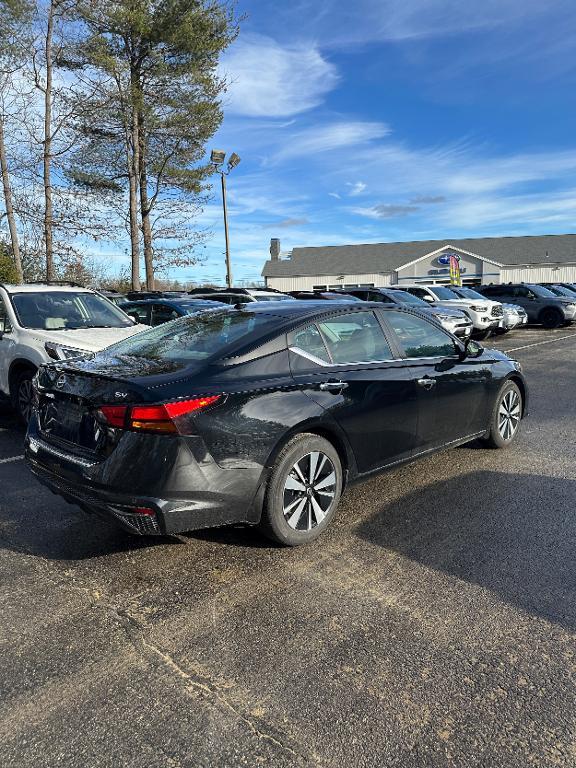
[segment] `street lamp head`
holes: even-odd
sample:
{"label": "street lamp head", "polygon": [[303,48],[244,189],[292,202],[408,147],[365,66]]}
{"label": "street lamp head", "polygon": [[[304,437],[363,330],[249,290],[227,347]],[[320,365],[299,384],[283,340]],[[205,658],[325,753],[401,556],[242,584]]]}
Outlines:
{"label": "street lamp head", "polygon": [[211,150],[210,162],[216,166],[224,164],[226,155],[225,151],[219,150]]}
{"label": "street lamp head", "polygon": [[230,170],[234,168],[241,162],[241,159],[234,151],[229,158],[228,163],[228,167]]}

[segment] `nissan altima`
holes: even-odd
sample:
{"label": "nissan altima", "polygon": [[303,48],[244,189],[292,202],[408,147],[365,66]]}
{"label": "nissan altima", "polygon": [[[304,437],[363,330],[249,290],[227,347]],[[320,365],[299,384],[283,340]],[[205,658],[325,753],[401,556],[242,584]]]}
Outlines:
{"label": "nissan altima", "polygon": [[267,536],[284,545],[301,545],[318,537],[333,520],[341,495],[349,484],[405,462],[478,439],[491,448],[506,448],[514,442],[527,407],[527,386],[519,364],[498,351],[485,349],[472,340],[464,343],[406,306],[356,302],[260,302],[211,311],[170,322],[122,341],[90,357],[43,366],[35,379],[35,405],[26,440],[26,455],[32,471],[48,487],[85,510],[110,517],[130,531],[141,534],[167,534],[233,523],[257,524]]}

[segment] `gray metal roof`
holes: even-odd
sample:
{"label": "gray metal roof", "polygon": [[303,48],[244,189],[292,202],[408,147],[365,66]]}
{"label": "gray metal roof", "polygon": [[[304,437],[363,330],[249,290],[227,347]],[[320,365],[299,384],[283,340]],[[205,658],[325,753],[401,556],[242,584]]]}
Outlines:
{"label": "gray metal roof", "polygon": [[267,277],[330,275],[362,273],[390,272],[444,246],[450,245],[503,265],[538,264],[570,262],[576,262],[576,234],[556,235],[454,239],[390,243],[294,248],[291,258],[277,261],[268,260],[265,264],[262,274]]}

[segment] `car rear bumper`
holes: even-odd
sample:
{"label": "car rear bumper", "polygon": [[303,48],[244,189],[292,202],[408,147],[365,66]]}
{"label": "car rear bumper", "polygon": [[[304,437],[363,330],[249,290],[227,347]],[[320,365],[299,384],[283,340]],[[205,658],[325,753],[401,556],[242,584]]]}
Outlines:
{"label": "car rear bumper", "polygon": [[[165,492],[153,479],[155,467],[149,466],[150,484],[139,482],[136,487],[128,482],[114,484],[98,482],[93,478],[101,480],[111,473],[101,467],[114,459],[109,458],[98,466],[77,455],[70,454],[44,440],[32,427],[27,436],[25,453],[28,465],[39,481],[71,503],[75,503],[85,510],[114,520],[131,533],[143,535],[163,535],[241,522],[254,523],[259,521],[260,509],[257,499],[263,476],[262,470],[225,470],[213,464],[207,469],[195,463],[192,454],[185,449],[187,456],[179,457],[186,465],[184,470],[190,482],[183,482],[181,471],[177,485],[166,482]],[[141,461],[148,459],[144,450]]]}

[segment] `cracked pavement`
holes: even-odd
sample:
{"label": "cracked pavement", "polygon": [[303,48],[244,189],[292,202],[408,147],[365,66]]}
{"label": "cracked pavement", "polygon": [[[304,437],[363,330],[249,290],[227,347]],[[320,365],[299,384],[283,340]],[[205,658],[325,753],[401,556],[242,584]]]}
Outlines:
{"label": "cracked pavement", "polygon": [[408,465],[349,489],[333,528],[312,546],[295,550],[277,549],[251,529],[237,528],[199,532],[172,539],[138,539],[67,504],[36,483],[22,461],[3,461],[21,455],[23,435],[6,408],[0,412],[0,764],[5,768],[167,767],[308,766],[510,768],[576,765],[575,687],[576,661],[576,455],[574,401],[576,386],[576,335],[565,329],[549,332],[533,328],[489,342],[502,349],[516,349],[531,386],[531,411],[516,447],[504,453],[469,446]]}

